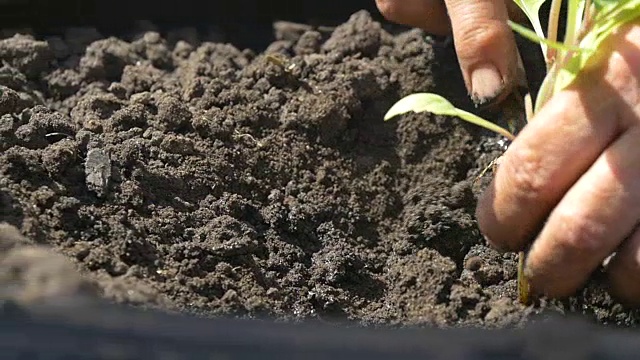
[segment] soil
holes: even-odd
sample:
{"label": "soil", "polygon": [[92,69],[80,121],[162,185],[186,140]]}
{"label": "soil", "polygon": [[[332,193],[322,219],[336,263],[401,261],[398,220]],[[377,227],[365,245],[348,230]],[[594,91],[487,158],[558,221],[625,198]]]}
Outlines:
{"label": "soil", "polygon": [[277,40],[262,51],[238,48],[213,34],[204,35],[193,29],[159,30],[150,28],[127,37],[108,37],[91,28],[70,28],[58,36],[6,34],[0,45],[0,219],[6,223],[0,230],[0,296],[20,302],[42,301],[50,297],[83,294],[125,304],[212,316],[228,315],[293,321],[314,319],[331,323],[382,326],[416,325],[501,327],[519,326],[547,314],[579,314],[600,323],[627,326],[637,323],[638,315],[614,302],[595,278],[575,297],[562,303],[542,300],[528,308],[516,301],[516,255],[501,254],[486,246],[473,218],[474,206],[483,184],[474,184],[474,178],[501,150],[500,140],[470,125],[447,118],[419,114],[382,122],[383,113],[401,96],[418,91],[439,91],[468,106],[451,46],[432,41],[418,30],[391,31],[361,11],[336,28],[278,22],[273,26]]}

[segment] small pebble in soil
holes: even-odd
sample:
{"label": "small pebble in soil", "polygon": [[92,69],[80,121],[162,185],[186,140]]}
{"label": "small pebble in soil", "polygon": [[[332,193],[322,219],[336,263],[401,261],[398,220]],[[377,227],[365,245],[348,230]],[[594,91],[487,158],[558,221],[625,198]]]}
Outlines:
{"label": "small pebble in soil", "polygon": [[103,196],[106,195],[111,174],[111,163],[108,155],[103,149],[92,149],[88,151],[85,164],[86,183],[88,188],[99,196]]}
{"label": "small pebble in soil", "polygon": [[482,267],[483,263],[483,261],[481,257],[477,256],[473,256],[469,258],[468,258],[465,263],[465,269],[469,270],[470,271],[477,271]]}

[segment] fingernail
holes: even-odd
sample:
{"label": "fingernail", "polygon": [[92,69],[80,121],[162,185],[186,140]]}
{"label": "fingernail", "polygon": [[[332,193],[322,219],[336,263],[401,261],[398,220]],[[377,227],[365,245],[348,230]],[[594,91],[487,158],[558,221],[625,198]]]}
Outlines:
{"label": "fingernail", "polygon": [[476,67],[471,74],[471,97],[473,102],[477,105],[481,105],[494,99],[502,93],[504,89],[504,82],[500,73],[494,65],[490,64],[483,64],[483,65]]}

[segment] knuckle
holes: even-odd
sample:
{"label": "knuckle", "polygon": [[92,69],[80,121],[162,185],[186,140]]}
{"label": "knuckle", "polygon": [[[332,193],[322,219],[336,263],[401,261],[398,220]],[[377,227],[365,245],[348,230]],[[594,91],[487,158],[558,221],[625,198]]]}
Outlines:
{"label": "knuckle", "polygon": [[509,186],[518,196],[524,200],[541,200],[544,196],[547,183],[545,175],[543,158],[539,153],[528,148],[520,147],[512,147],[508,155],[509,161],[500,167],[508,167],[509,179]]}
{"label": "knuckle", "polygon": [[475,20],[465,22],[460,24],[460,29],[454,34],[455,40],[458,45],[458,51],[459,55],[468,56],[477,56],[477,52],[485,53],[494,49],[499,49],[506,39],[507,29],[503,23],[493,20],[479,21]]}

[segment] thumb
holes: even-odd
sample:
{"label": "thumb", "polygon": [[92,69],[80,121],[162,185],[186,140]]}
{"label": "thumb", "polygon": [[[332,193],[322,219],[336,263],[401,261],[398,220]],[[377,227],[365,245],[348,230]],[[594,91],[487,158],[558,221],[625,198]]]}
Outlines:
{"label": "thumb", "polygon": [[445,0],[451,23],[456,51],[466,86],[475,104],[480,105],[489,102],[498,102],[507,95],[517,86],[526,86],[526,78],[513,33],[507,23],[509,12],[504,0]]}

